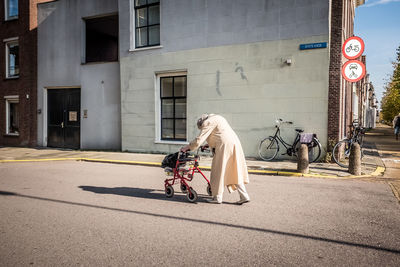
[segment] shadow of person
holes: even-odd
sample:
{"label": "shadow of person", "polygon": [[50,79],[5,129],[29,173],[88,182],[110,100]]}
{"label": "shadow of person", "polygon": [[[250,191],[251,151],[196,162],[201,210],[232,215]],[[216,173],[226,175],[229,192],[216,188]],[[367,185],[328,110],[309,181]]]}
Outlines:
{"label": "shadow of person", "polygon": [[[164,190],[152,189],[141,188],[121,187],[113,187],[115,188],[90,186],[83,185],[78,187],[82,189],[82,190],[91,192],[99,194],[109,194],[139,198],[152,199],[170,201],[175,201],[179,202],[186,201],[186,195],[175,191],[175,195],[171,198],[167,198],[164,193]],[[197,202],[205,202],[205,200],[201,198],[198,198]]]}

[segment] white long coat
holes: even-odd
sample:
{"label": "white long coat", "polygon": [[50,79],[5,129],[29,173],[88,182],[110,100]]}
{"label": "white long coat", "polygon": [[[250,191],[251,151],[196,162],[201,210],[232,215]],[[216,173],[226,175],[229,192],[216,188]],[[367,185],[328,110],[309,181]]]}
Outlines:
{"label": "white long coat", "polygon": [[215,149],[215,154],[212,161],[210,182],[212,194],[214,196],[223,194],[224,186],[249,183],[248,173],[245,159],[242,147],[238,137],[225,119],[219,115],[210,115],[203,123],[200,129],[201,131],[199,135],[189,144],[190,150],[194,151],[195,150],[206,141],[211,148]]}

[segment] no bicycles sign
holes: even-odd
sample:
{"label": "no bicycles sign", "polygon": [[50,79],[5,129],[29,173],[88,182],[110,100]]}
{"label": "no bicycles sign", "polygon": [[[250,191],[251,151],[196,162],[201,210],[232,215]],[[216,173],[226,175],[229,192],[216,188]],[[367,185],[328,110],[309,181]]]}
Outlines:
{"label": "no bicycles sign", "polygon": [[344,43],[342,48],[342,52],[345,57],[350,60],[355,59],[361,56],[364,51],[365,46],[363,41],[360,37],[355,36],[348,38]]}
{"label": "no bicycles sign", "polygon": [[360,37],[354,36],[347,39],[344,43],[342,48],[342,52],[345,57],[350,60],[345,63],[342,68],[342,75],[347,81],[352,82],[356,82],[360,80],[365,76],[366,70],[365,66],[362,62],[355,59],[361,56],[364,50],[365,46],[363,41]]}

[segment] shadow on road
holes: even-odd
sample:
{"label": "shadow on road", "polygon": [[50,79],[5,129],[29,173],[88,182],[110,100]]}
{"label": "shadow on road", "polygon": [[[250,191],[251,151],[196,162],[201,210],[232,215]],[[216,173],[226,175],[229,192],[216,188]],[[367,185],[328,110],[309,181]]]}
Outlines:
{"label": "shadow on road", "polygon": [[203,224],[213,225],[231,228],[236,229],[255,231],[265,234],[271,234],[278,235],[295,238],[304,239],[340,245],[363,248],[377,251],[386,252],[392,253],[400,255],[400,250],[396,249],[382,247],[381,245],[373,245],[363,244],[346,241],[338,240],[315,236],[286,232],[243,225],[239,225],[235,224],[220,222],[198,219],[161,214],[139,211],[115,208],[95,205],[83,203],[60,200],[40,197],[20,194],[12,192],[4,191],[0,191],[0,196],[7,197],[18,197],[38,200],[71,205],[85,207],[108,210],[112,211],[130,213],[140,215],[149,216],[173,220],[193,222]]}
{"label": "shadow on road", "polygon": [[[109,194],[125,196],[141,198],[150,199],[169,201],[182,202],[186,201],[186,195],[180,194],[180,192],[175,192],[175,195],[171,198],[167,198],[163,190],[151,189],[140,188],[122,187],[118,187],[110,188],[106,187],[86,186],[83,185],[78,187],[82,189],[82,190],[91,192],[99,194]],[[205,200],[199,197],[198,202],[205,202]],[[197,195],[203,197],[209,197],[205,195],[199,194]]]}

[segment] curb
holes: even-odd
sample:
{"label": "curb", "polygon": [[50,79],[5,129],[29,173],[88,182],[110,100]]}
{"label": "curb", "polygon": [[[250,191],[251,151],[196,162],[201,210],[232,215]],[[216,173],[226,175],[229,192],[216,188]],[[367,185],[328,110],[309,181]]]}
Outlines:
{"label": "curb", "polygon": [[[375,171],[369,174],[362,175],[356,176],[352,175],[340,177],[341,176],[327,175],[319,174],[315,173],[311,173],[305,174],[297,172],[283,171],[257,170],[248,170],[248,174],[265,175],[283,176],[300,177],[317,178],[332,179],[348,179],[363,178],[377,176],[382,176],[386,168],[378,166]],[[57,161],[65,161],[70,160],[90,162],[106,163],[119,164],[136,165],[145,166],[160,167],[162,163],[154,162],[128,161],[116,160],[102,159],[80,158],[54,158],[50,159],[37,159],[15,160],[0,160],[0,163],[25,162],[34,162]],[[211,170],[211,167],[207,166],[198,166],[202,170]]]}
{"label": "curb", "polygon": [[388,183],[394,195],[400,203],[400,194],[397,190],[395,186],[394,187],[393,183],[389,182]]}

